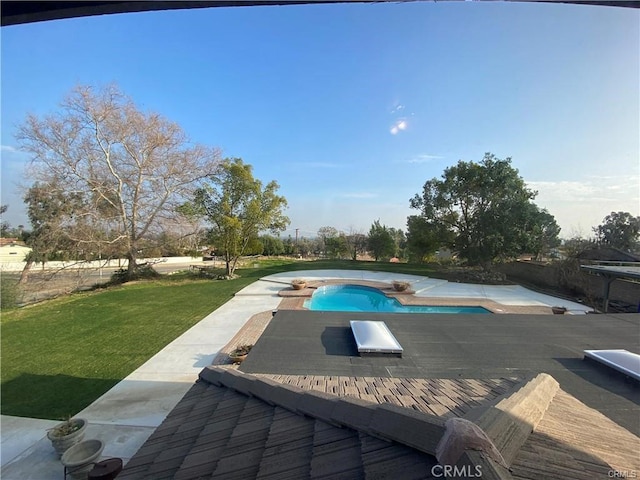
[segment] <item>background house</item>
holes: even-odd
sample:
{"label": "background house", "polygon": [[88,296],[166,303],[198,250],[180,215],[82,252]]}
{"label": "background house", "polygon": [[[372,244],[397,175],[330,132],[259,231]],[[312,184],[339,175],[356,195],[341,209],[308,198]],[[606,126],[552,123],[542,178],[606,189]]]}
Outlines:
{"label": "background house", "polygon": [[20,242],[17,238],[0,238],[0,263],[23,262],[30,251],[31,253],[31,248],[27,247],[24,242]]}

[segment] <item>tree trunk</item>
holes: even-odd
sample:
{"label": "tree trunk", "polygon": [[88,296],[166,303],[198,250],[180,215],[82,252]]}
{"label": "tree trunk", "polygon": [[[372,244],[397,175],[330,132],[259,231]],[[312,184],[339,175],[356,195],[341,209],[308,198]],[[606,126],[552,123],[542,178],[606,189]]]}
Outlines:
{"label": "tree trunk", "polygon": [[234,258],[228,251],[225,254],[226,269],[225,272],[228,277],[230,277],[233,273],[235,265]]}
{"label": "tree trunk", "polygon": [[239,256],[236,256],[232,259],[230,271],[228,273],[229,276],[232,277],[237,267],[237,263],[239,258]]}
{"label": "tree trunk", "polygon": [[128,262],[127,273],[127,278],[133,278],[135,271],[137,267],[136,257],[136,253],[134,250],[130,250],[127,255]]}
{"label": "tree trunk", "polygon": [[18,284],[24,284],[27,282],[30,271],[33,264],[34,263],[32,259],[28,259],[21,273],[20,280],[19,278]]}

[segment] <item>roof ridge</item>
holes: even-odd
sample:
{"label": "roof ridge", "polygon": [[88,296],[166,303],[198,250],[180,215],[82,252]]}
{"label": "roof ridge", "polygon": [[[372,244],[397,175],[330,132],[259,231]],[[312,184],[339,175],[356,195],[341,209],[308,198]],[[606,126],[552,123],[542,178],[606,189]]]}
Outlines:
{"label": "roof ridge", "polygon": [[[215,366],[208,366],[200,372],[199,380],[231,389],[239,393],[259,399],[269,404],[340,427],[346,427],[385,440],[400,443],[439,459],[450,445],[454,445],[458,451],[450,460],[458,465],[478,466],[492,478],[508,479],[512,478],[508,469],[519,450],[540,421],[559,389],[559,384],[552,376],[542,373],[521,382],[508,392],[497,398],[488,405],[478,407],[453,423],[442,417],[387,403],[377,404],[353,397],[341,397],[320,391],[308,390],[292,385],[280,383],[266,377],[259,377],[233,369]],[[459,434],[464,429],[469,435]]]}
{"label": "roof ridge", "polygon": [[501,453],[509,466],[523,445],[542,419],[559,389],[559,384],[550,374],[541,373],[524,380],[510,391],[484,405],[477,407],[466,414],[463,418],[471,421],[477,425],[484,431]]}
{"label": "roof ridge", "polygon": [[199,375],[200,380],[219,386],[227,387],[245,395],[255,397],[269,404],[278,406],[298,414],[304,415],[341,427],[345,427],[380,438],[400,443],[435,457],[436,447],[445,432],[445,418],[390,404],[376,404],[352,397],[340,397],[328,393],[311,390],[305,390],[292,385],[282,384],[268,378],[255,376],[232,369],[213,366],[207,366]]}

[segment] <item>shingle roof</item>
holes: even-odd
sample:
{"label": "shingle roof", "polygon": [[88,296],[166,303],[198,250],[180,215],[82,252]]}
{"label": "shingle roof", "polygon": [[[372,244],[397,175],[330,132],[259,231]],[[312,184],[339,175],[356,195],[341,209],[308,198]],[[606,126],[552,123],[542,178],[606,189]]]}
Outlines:
{"label": "shingle roof", "polygon": [[293,385],[305,390],[314,390],[340,396],[349,396],[376,403],[388,403],[447,418],[464,415],[473,408],[513,390],[522,381],[514,378],[478,379],[441,379],[337,376],[301,375],[255,374],[259,377],[271,379],[284,384]]}
{"label": "shingle roof", "polygon": [[615,478],[615,471],[619,479],[625,471],[630,478],[634,471],[636,476],[640,473],[640,438],[627,431],[600,413],[590,408],[566,392],[559,390],[541,421],[520,449],[511,466],[514,479],[541,478],[549,480],[572,478],[594,479],[599,478]]}
{"label": "shingle roof", "polygon": [[[397,441],[373,437],[372,432],[386,431],[392,435],[398,424],[392,420],[399,414],[393,408],[380,408],[357,399],[340,399],[334,396],[313,392],[307,392],[248,375],[228,373],[223,369],[213,367],[203,370],[200,381],[194,385],[162,424],[127,464],[118,479],[178,479],[223,478],[227,479],[270,478],[392,478],[421,479],[437,463],[433,456]],[[349,422],[359,425],[371,424],[373,429],[369,432],[348,427]],[[249,388],[269,401],[246,394]],[[431,427],[439,431],[443,429],[442,422],[438,421]],[[327,411],[327,401],[334,407]],[[304,414],[296,408],[305,409],[308,414]]]}
{"label": "shingle roof", "polygon": [[[481,468],[483,478],[520,479],[591,478],[611,472],[640,471],[637,453],[640,448],[640,439],[560,389],[556,381],[545,373],[522,383],[508,382],[513,387],[500,396],[498,390],[482,392],[476,380],[466,385],[486,395],[484,402],[470,400],[463,418],[450,416],[458,406],[449,411],[449,419],[386,403],[378,404],[347,396],[342,397],[322,391],[332,380],[324,383],[318,378],[278,378],[297,382],[308,389],[277,382],[268,376],[245,374],[233,369],[212,366],[204,369],[196,383],[125,467],[118,479],[286,478],[430,478],[439,458],[458,458],[456,465]],[[471,426],[484,437],[458,435],[450,422]],[[511,470],[499,466],[504,460]]]}
{"label": "shingle roof", "polygon": [[602,261],[625,262],[636,262],[640,261],[640,257],[630,252],[626,252],[617,248],[604,246],[599,246],[601,247],[592,248],[579,253],[578,258],[582,260],[597,260]]}

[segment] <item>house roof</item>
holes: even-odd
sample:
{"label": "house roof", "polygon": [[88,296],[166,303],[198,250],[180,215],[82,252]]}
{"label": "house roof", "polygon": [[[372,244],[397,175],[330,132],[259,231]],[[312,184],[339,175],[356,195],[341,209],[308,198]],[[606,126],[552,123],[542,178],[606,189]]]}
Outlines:
{"label": "house roof", "polygon": [[581,265],[581,269],[591,273],[602,275],[613,279],[618,278],[640,280],[640,266],[617,266],[595,265]]}
{"label": "house roof", "polygon": [[617,248],[605,246],[598,246],[600,247],[591,248],[579,253],[578,258],[582,260],[589,260],[609,262],[640,262],[640,257],[630,252],[626,252]]}
{"label": "house roof", "polygon": [[[463,379],[484,381],[488,379],[523,379],[541,372],[550,373],[560,384],[561,388],[635,434],[640,436],[640,417],[638,410],[640,391],[633,382],[628,382],[608,369],[584,358],[584,349],[620,348],[640,354],[640,314],[582,315],[517,315],[429,314],[428,318],[420,314],[390,314],[355,312],[331,312],[278,310],[253,348],[250,356],[242,363],[241,370],[246,373],[315,376],[429,379],[442,387],[433,391],[447,392],[445,379]],[[402,358],[359,357],[349,327],[349,321],[354,319],[384,320],[404,349]]]}
{"label": "house roof", "polygon": [[[517,384],[503,394],[480,402],[474,401],[463,417],[447,418],[385,403],[377,404],[352,396],[341,397],[316,390],[317,382],[306,382],[307,389],[280,383],[270,378],[243,373],[234,369],[210,366],[201,371],[199,380],[127,464],[118,479],[282,478],[430,478],[440,463],[481,469],[483,478],[590,478],[604,472],[640,469],[636,456],[639,439],[562,390],[551,376],[542,374]],[[573,429],[556,428],[573,416]],[[607,433],[609,448],[602,448],[601,433]],[[587,444],[598,445],[605,453],[589,448]],[[591,442],[582,441],[586,435],[594,435]]]}
{"label": "house roof", "polygon": [[640,321],[639,315],[480,315],[430,315],[427,322],[424,316],[383,314],[385,320],[406,348],[402,358],[358,357],[343,327],[350,317],[368,314],[279,310],[269,322],[260,321],[260,337],[238,371],[230,365],[205,367],[199,379],[126,466],[119,478],[180,478],[441,478],[440,464],[457,466],[469,475],[481,469],[483,478],[514,479],[606,478],[640,470],[638,426],[638,383],[582,357],[582,348],[592,348],[604,340],[611,346],[637,350]]}
{"label": "house roof", "polygon": [[[200,379],[129,462],[118,478],[152,479],[169,478],[184,479],[209,478],[294,478],[362,478],[366,475],[381,478],[421,478],[437,463],[433,455],[408,446],[401,441],[388,441],[389,436],[400,434],[412,441],[407,435],[416,432],[415,428],[398,432],[397,420],[405,410],[397,407],[376,407],[369,403],[353,398],[339,399],[335,396],[310,392],[220,367],[208,367],[200,374]],[[444,422],[437,417],[417,438],[430,437],[430,430],[443,431]],[[409,428],[422,414],[407,411],[408,415],[402,417]],[[383,440],[374,434],[387,436]]]}
{"label": "house roof", "polygon": [[16,246],[14,245],[25,246],[20,244],[23,242],[19,242],[17,238],[2,237],[1,239],[0,237],[0,247],[9,246]]}

